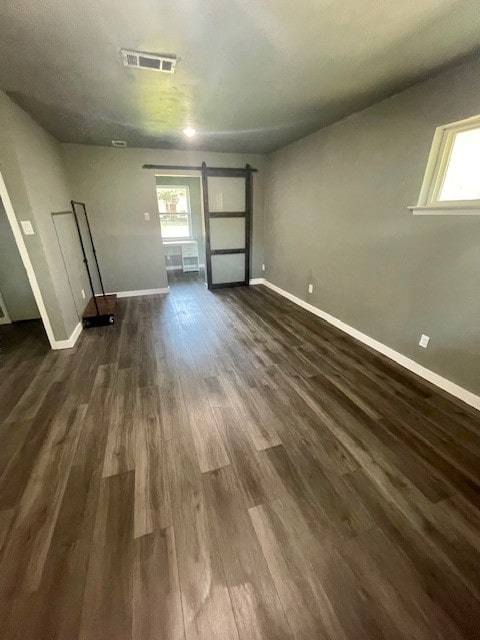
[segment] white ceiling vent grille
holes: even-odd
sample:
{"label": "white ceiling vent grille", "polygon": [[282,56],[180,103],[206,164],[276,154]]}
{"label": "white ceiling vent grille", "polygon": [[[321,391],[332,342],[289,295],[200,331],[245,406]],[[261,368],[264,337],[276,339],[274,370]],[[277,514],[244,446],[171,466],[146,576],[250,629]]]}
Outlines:
{"label": "white ceiling vent grille", "polygon": [[175,56],[171,56],[159,55],[122,49],[121,52],[123,64],[127,67],[141,68],[173,74],[175,70],[177,59]]}

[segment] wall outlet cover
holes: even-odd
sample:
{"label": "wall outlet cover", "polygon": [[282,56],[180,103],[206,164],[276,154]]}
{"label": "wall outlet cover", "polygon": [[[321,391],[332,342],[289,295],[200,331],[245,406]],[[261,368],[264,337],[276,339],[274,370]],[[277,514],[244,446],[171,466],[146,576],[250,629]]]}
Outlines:
{"label": "wall outlet cover", "polygon": [[32,224],[29,220],[23,220],[25,221],[20,221],[24,235],[34,235],[34,230]]}
{"label": "wall outlet cover", "polygon": [[262,271],[265,271],[265,264],[262,264]]}
{"label": "wall outlet cover", "polygon": [[424,347],[422,348],[427,348],[430,340],[430,337],[423,334],[422,334],[419,342],[419,346]]}
{"label": "wall outlet cover", "polygon": [[313,293],[313,284],[309,284],[308,287],[308,293]]}
{"label": "wall outlet cover", "polygon": [[82,288],[81,293],[84,300],[86,296],[85,294],[85,290],[83,289]]}
{"label": "wall outlet cover", "polygon": [[150,213],[146,212],[145,211],[144,216],[145,220],[148,221],[150,220]]}

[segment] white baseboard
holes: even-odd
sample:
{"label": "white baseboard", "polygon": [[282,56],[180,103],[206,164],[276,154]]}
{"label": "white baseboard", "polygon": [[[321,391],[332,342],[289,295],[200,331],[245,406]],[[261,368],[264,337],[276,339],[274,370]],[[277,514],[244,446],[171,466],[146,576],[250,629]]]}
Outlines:
{"label": "white baseboard", "polygon": [[249,280],[249,284],[252,285],[266,284],[266,282],[265,278],[253,278]]}
{"label": "white baseboard", "polygon": [[[480,410],[480,397],[449,380],[430,370],[391,348],[363,333],[331,315],[310,304],[264,279],[256,279],[250,284],[264,284],[269,288],[303,308],[314,314],[349,335],[370,347],[394,361],[403,367],[447,392],[476,409]],[[262,283],[255,281],[257,280],[263,280]]]}
{"label": "white baseboard", "polygon": [[[141,290],[123,291],[113,292],[109,292],[105,295],[111,295],[115,292],[118,298],[132,297],[149,295],[164,294],[169,293],[169,286],[164,288],[160,288]],[[97,294],[96,297],[102,297],[102,294]]]}
{"label": "white baseboard", "polygon": [[159,288],[143,290],[123,291],[117,292],[117,298],[131,297],[151,295],[161,294],[165,294],[169,293],[169,286],[164,288]]}
{"label": "white baseboard", "polygon": [[82,331],[82,324],[78,323],[75,328],[71,335],[68,339],[64,340],[54,340],[51,345],[52,349],[57,350],[73,348],[76,342]]}

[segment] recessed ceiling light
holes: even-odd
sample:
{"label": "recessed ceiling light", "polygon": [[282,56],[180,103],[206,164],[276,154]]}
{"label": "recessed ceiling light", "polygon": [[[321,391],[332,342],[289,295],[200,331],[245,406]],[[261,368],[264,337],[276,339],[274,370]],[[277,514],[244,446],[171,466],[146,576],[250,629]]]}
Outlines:
{"label": "recessed ceiling light", "polygon": [[196,130],[193,128],[189,126],[190,127],[186,127],[183,131],[184,135],[190,138],[194,136],[196,134]]}

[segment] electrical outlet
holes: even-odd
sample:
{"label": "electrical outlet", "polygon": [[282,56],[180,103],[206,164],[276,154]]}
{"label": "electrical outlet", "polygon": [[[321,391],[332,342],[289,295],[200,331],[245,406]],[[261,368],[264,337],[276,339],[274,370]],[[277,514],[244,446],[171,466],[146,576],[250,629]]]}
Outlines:
{"label": "electrical outlet", "polygon": [[262,264],[262,271],[265,271],[265,264]]}
{"label": "electrical outlet", "polygon": [[313,284],[309,284],[308,287],[308,293],[313,293]]}
{"label": "electrical outlet", "polygon": [[150,219],[150,213],[146,212],[144,214],[145,221],[149,221]]}
{"label": "electrical outlet", "polygon": [[427,348],[430,340],[430,337],[423,334],[422,334],[419,342],[419,346],[424,347],[422,348]]}
{"label": "electrical outlet", "polygon": [[83,299],[84,299],[86,298],[85,291],[86,290],[82,289],[81,292]]}

